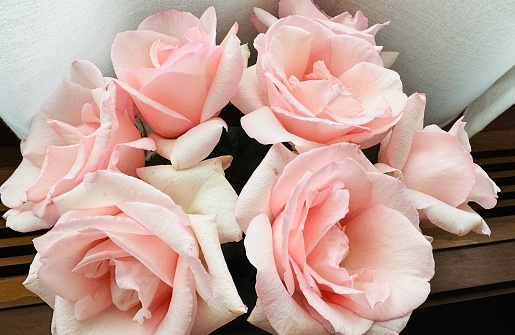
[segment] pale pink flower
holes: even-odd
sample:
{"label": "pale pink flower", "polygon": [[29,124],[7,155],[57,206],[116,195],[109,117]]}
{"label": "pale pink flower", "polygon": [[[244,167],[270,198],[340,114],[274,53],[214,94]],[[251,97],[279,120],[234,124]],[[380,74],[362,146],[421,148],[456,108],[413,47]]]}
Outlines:
{"label": "pale pink flower", "polygon": [[383,171],[394,175],[404,182],[413,201],[423,219],[427,219],[444,230],[460,236],[472,231],[484,234],[490,234],[490,230],[485,222],[467,203],[473,201],[485,208],[491,208],[495,206],[497,201],[497,194],[500,190],[481,167],[473,162],[468,136],[464,129],[465,123],[460,118],[447,133],[435,125],[430,125],[423,128],[423,122],[426,99],[424,95],[414,94],[409,98],[411,102],[399,123],[394,127],[392,131],[381,143],[377,167]]}
{"label": "pale pink flower", "polygon": [[[357,11],[353,17],[349,12],[344,12],[334,17],[329,16],[318,8],[311,0],[281,0],[279,3],[279,18],[284,18],[291,15],[299,15],[313,20],[324,25],[337,34],[345,34],[355,36],[363,39],[375,46],[381,57],[387,69],[395,62],[399,52],[382,51],[382,47],[376,45],[375,34],[390,23],[376,24],[368,27],[368,20],[361,11]],[[259,8],[254,8],[254,13],[251,17],[251,21],[260,33],[265,33],[269,27],[278,21],[278,18],[267,12]]]}
{"label": "pale pink flower", "polygon": [[361,38],[346,34],[337,34],[319,22],[300,16],[289,16],[276,22],[265,33],[258,36],[254,44],[259,53],[257,63],[244,71],[238,92],[231,102],[245,114],[241,121],[242,126],[249,135],[264,144],[291,142],[300,153],[315,147],[341,142],[359,143],[364,148],[377,144],[400,118],[407,102],[407,96],[403,93],[401,80],[397,73],[384,67],[381,58],[373,45]]}
{"label": "pale pink flower", "polygon": [[[168,196],[139,179],[111,171],[99,171],[86,177],[83,183],[70,192],[55,199],[56,206],[63,214],[52,230],[33,241],[38,253],[33,263],[28,277],[24,284],[54,308],[52,333],[58,335],[71,334],[207,334],[247,311],[239,297],[224,259],[217,233],[217,220],[216,215],[188,214]],[[198,188],[183,189],[184,196],[194,198]],[[210,166],[205,165],[200,174],[212,174]]]}
{"label": "pale pink flower", "polygon": [[[199,19],[190,13],[173,10],[159,13],[149,17],[142,22],[136,31],[128,31],[118,34],[113,43],[111,57],[120,86],[130,94],[144,119],[160,138],[175,139],[200,124],[207,122],[206,127],[214,129],[208,133],[219,136],[210,137],[207,142],[196,144],[197,148],[208,146],[212,149],[218,141],[225,123],[216,117],[236,92],[246,62],[237,36],[238,24],[234,25],[220,45],[216,45],[216,15],[214,7],[209,7]],[[178,159],[184,167],[192,166],[196,161],[188,157]]]}
{"label": "pale pink flower", "polygon": [[18,231],[31,231],[50,227],[55,223],[59,216],[53,203],[55,197],[69,191],[79,184],[87,174],[99,170],[114,170],[135,176],[137,168],[144,166],[145,153],[143,149],[155,149],[152,139],[142,139],[133,122],[133,104],[129,95],[108,78],[103,78],[99,70],[91,63],[84,61],[72,63],[70,80],[64,80],[34,118],[28,138],[21,143],[22,162],[13,174],[0,188],[2,203],[11,208],[5,215],[8,227]]}
{"label": "pale pink flower", "polygon": [[357,145],[342,143],[311,150],[297,156],[279,144],[273,146],[240,194],[236,208],[236,219],[246,234],[245,243],[248,259],[257,268],[256,289],[258,301],[248,321],[263,329],[278,334],[362,334],[369,330],[371,335],[381,333],[381,329],[402,329],[412,311],[425,301],[430,291],[429,282],[435,272],[431,245],[418,230],[418,214],[408,196],[405,186],[399,181],[378,171],[359,150]]}

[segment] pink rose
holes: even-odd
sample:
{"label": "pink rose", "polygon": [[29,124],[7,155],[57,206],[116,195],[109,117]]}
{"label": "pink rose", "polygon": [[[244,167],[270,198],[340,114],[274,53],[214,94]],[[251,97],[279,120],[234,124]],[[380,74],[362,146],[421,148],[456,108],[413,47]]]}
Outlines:
{"label": "pink rose", "polygon": [[359,143],[364,148],[378,143],[400,118],[408,97],[403,93],[401,80],[396,72],[384,68],[382,60],[374,46],[361,38],[346,34],[337,34],[321,23],[301,16],[289,16],[278,21],[269,28],[266,34],[260,34],[255,41],[258,57],[257,64],[245,70],[237,95],[231,101],[246,115],[241,119],[242,126],[249,135],[264,144],[291,142],[300,153],[315,147],[341,142]]}
{"label": "pink rose", "polygon": [[[188,214],[168,196],[141,180],[119,173],[99,171],[86,177],[83,183],[70,192],[55,199],[56,207],[64,213],[51,231],[33,241],[38,252],[28,277],[24,284],[47,301],[54,308],[53,323],[53,334],[207,334],[245,312],[246,308],[239,297],[224,260],[217,234],[216,215]],[[184,189],[184,196],[195,198],[195,194]],[[204,166],[204,173],[209,173],[210,167]]]}
{"label": "pink rose", "polygon": [[[112,62],[121,87],[131,95],[145,120],[155,133],[165,138],[176,138],[198,125],[216,117],[236,92],[245,64],[237,35],[238,25],[234,25],[220,45],[216,45],[216,16],[215,9],[211,7],[198,19],[190,13],[172,10],[156,14],[144,20],[135,31],[128,31],[118,34],[112,45]],[[218,130],[218,136],[210,139],[211,150],[216,144],[221,134],[220,118],[210,126]],[[205,147],[205,143],[199,143],[196,147]],[[189,162],[184,166],[190,166],[194,164]]]}
{"label": "pink rose", "polygon": [[395,178],[379,173],[354,144],[342,143],[312,150],[296,156],[281,145],[274,145],[251,177],[239,196],[236,209],[237,220],[246,234],[245,244],[249,260],[257,268],[256,289],[258,299],[249,321],[261,328],[279,334],[362,334],[369,330],[372,334],[382,328],[402,329],[411,311],[423,303],[430,291],[429,282],[435,272],[431,245],[418,230],[418,215],[408,196],[404,185]]}
{"label": "pink rose", "polygon": [[[381,46],[376,46],[375,34],[389,24],[389,22],[381,24],[375,24],[368,28],[368,20],[361,11],[357,11],[354,17],[349,12],[344,12],[334,17],[329,16],[321,10],[309,0],[279,0],[279,18],[284,18],[291,15],[297,15],[305,17],[322,24],[337,34],[345,34],[355,36],[364,39],[372,45],[379,51],[385,67],[388,68],[394,64],[399,52],[383,51]],[[263,33],[278,20],[275,16],[259,8],[254,8],[254,15],[252,15],[251,20],[254,25],[259,32]]]}
{"label": "pink rose", "polygon": [[410,108],[406,110],[401,120],[381,143],[377,167],[383,171],[394,175],[404,182],[413,201],[423,219],[427,219],[436,225],[445,230],[460,236],[472,231],[484,234],[490,234],[490,230],[484,220],[466,203],[473,201],[488,209],[494,207],[497,201],[497,194],[500,190],[481,167],[473,162],[468,136],[464,129],[465,123],[459,119],[447,133],[435,125],[430,125],[423,128],[424,111],[426,100],[424,95],[414,94],[411,98]]}
{"label": "pink rose", "polygon": [[143,149],[155,149],[152,139],[142,139],[133,122],[132,101],[129,95],[118,88],[116,84],[109,79],[103,78],[99,70],[91,63],[84,61],[71,63],[71,80],[64,80],[35,117],[28,137],[21,145],[23,161],[14,173],[0,188],[2,202],[11,209],[5,215],[7,226],[15,230],[25,232],[51,227],[59,216],[53,203],[54,198],[76,187],[83,179],[86,174],[99,170],[114,170],[135,176],[136,169],[144,165],[145,154]]}

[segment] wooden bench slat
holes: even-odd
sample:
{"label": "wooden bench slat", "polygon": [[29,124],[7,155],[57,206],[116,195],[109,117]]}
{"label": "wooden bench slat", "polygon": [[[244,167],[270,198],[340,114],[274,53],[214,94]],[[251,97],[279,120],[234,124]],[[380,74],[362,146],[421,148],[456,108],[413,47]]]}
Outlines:
{"label": "wooden bench slat", "polygon": [[8,257],[0,258],[0,271],[2,266],[7,266],[23,264],[31,264],[33,259],[35,255],[24,255],[20,256]]}
{"label": "wooden bench slat", "polygon": [[25,288],[22,283],[26,278],[25,274],[24,276],[19,276],[3,278],[0,278],[0,309],[4,308],[13,307],[23,306],[41,303],[43,302],[39,297]]}

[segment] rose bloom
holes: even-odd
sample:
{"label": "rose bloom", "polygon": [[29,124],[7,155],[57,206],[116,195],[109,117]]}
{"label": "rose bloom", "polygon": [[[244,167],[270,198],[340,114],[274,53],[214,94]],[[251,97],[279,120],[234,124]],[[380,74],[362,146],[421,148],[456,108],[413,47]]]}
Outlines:
{"label": "rose bloom", "polygon": [[406,189],[400,181],[379,172],[354,144],[342,143],[311,150],[297,156],[279,144],[273,146],[240,194],[236,208],[237,220],[246,234],[245,244],[249,260],[257,269],[256,283],[257,303],[248,321],[263,329],[278,334],[364,334],[383,334],[384,329],[400,332],[412,311],[425,301],[430,291],[429,281],[435,272],[431,245],[418,230],[418,215],[407,194]]}
{"label": "rose bloom", "polygon": [[79,184],[87,173],[106,169],[119,171],[134,176],[137,168],[144,165],[145,154],[143,149],[155,149],[152,139],[142,139],[133,122],[133,104],[130,96],[109,79],[103,78],[99,70],[91,62],[79,61],[71,64],[71,79],[63,81],[34,118],[28,138],[21,142],[22,162],[13,174],[0,188],[2,203],[11,208],[4,216],[9,227],[15,230],[25,232],[51,227],[57,220],[58,214],[53,203],[54,198],[72,189]]}
{"label": "rose bloom", "polygon": [[[375,34],[390,23],[376,24],[368,27],[368,20],[361,11],[357,11],[354,17],[349,12],[344,12],[334,17],[329,16],[321,10],[309,0],[281,0],[279,3],[279,18],[284,18],[291,15],[297,15],[305,17],[322,24],[337,34],[345,34],[355,36],[364,39],[372,45],[379,51],[385,67],[388,68],[394,63],[398,55],[398,52],[387,51],[383,51],[381,46],[376,46]],[[269,13],[259,8],[254,8],[254,13],[251,17],[251,21],[260,33],[265,33],[269,27],[278,21],[276,17]]]}
{"label": "rose bloom", "polygon": [[467,203],[473,201],[485,208],[493,208],[497,201],[497,192],[501,191],[481,167],[474,163],[470,153],[471,149],[468,136],[464,129],[465,123],[461,119],[457,120],[450,130],[446,132],[434,124],[423,128],[423,122],[426,99],[424,95],[416,94],[410,97],[412,108],[407,109],[401,120],[381,143],[377,167],[386,173],[390,173],[404,182],[412,199],[422,218],[430,221],[442,229],[461,236],[471,231],[484,234],[490,234],[490,230],[485,222]]}
{"label": "rose bloom", "polygon": [[289,16],[276,22],[263,34],[258,35],[254,44],[259,53],[257,63],[245,70],[237,95],[230,101],[246,115],[241,119],[242,126],[249,135],[264,144],[291,142],[300,153],[315,147],[341,142],[358,143],[364,148],[377,144],[400,118],[407,102],[407,96],[403,93],[401,80],[396,72],[386,69],[375,47],[362,38],[346,34],[337,34],[320,22],[301,16]]}
{"label": "rose bloom", "polygon": [[176,138],[199,124],[216,117],[236,92],[246,61],[242,54],[240,41],[236,35],[238,24],[234,25],[220,45],[216,45],[216,15],[214,7],[209,7],[199,19],[190,13],[173,10],[159,13],[149,17],[142,22],[136,31],[128,31],[118,34],[113,43],[111,56],[114,69],[122,87],[130,93],[142,115],[153,131],[165,138]]}
{"label": "rose bloom", "polygon": [[[245,312],[246,308],[239,297],[224,260],[217,233],[217,223],[215,215],[188,214],[167,195],[141,180],[120,173],[99,171],[86,177],[83,183],[70,192],[55,199],[56,206],[63,214],[52,230],[33,241],[38,252],[24,285],[44,299],[53,309],[52,334],[207,334]],[[182,191],[193,199],[192,193],[204,191],[192,188]],[[212,174],[208,165],[202,169],[204,174]]]}

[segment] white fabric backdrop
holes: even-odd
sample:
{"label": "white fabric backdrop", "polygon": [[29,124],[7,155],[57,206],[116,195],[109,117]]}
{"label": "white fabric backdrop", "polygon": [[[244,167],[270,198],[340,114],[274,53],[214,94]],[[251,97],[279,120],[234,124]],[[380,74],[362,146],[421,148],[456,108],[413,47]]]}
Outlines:
{"label": "white fabric backdrop", "polygon": [[[418,91],[428,94],[427,122],[443,124],[451,120],[476,99],[467,111],[472,133],[478,131],[515,101],[515,70],[508,72],[515,64],[515,0],[466,0],[460,1],[432,0],[315,0],[328,14],[335,15],[346,9],[352,13],[361,9],[372,23],[390,21],[391,25],[377,35],[379,43],[386,46],[385,50],[399,51],[400,55],[393,68],[400,73],[407,93]],[[277,14],[277,0],[192,0],[188,1],[170,0],[2,0],[0,6],[0,117],[22,138],[27,135],[32,117],[51,92],[68,73],[68,66],[73,60],[84,59],[92,61],[108,76],[113,75],[110,59],[110,45],[116,33],[130,29],[135,29],[141,20],[155,12],[170,9],[187,10],[199,16],[208,6],[215,5],[219,20],[218,31],[222,38],[236,20],[240,25],[239,38],[251,44],[256,33],[249,20],[254,5]]]}

